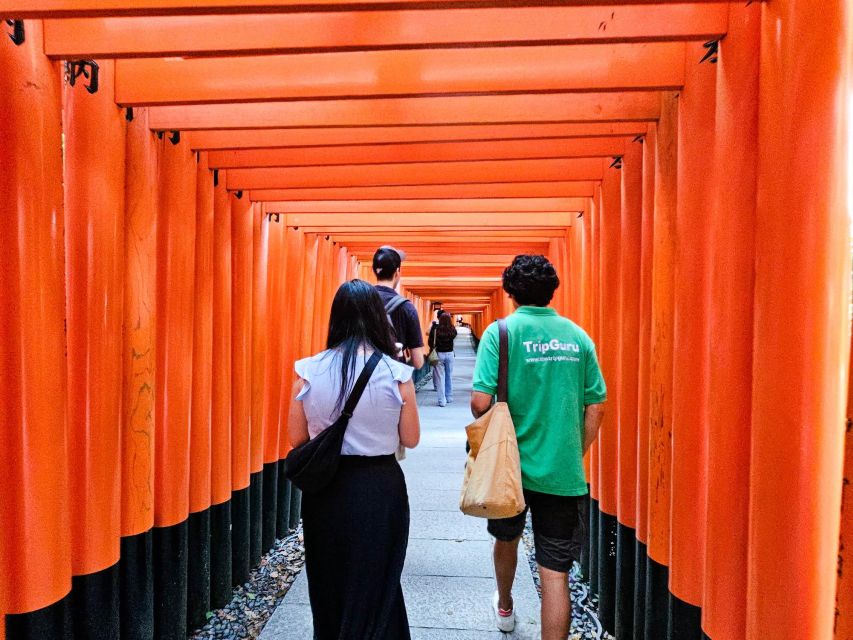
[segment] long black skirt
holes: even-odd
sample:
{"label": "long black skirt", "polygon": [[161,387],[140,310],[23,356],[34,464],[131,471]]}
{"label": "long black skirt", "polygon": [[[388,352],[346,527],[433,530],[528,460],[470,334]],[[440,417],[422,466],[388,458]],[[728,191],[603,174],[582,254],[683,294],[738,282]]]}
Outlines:
{"label": "long black skirt", "polygon": [[407,549],[409,526],[409,504],[404,476],[394,455],[372,457],[342,456],[340,468],[332,484],[317,494],[304,494],[302,502],[306,568],[316,640],[410,640],[408,620],[400,580]]}

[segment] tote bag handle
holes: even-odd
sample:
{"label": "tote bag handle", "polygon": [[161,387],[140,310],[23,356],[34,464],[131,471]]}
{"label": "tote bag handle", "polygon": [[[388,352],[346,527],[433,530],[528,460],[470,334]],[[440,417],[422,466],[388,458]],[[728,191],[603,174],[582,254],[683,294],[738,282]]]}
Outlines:
{"label": "tote bag handle", "polygon": [[498,379],[497,402],[508,402],[508,332],[505,319],[498,319],[499,341],[499,356]]}

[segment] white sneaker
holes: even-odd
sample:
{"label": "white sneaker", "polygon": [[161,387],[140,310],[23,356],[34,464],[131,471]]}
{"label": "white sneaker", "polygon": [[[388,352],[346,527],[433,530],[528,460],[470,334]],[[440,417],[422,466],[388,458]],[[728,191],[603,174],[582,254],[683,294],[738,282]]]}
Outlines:
{"label": "white sneaker", "polygon": [[515,614],[514,609],[507,612],[499,608],[498,604],[499,600],[499,595],[496,589],[492,601],[492,607],[496,622],[497,628],[502,632],[513,632],[515,625]]}

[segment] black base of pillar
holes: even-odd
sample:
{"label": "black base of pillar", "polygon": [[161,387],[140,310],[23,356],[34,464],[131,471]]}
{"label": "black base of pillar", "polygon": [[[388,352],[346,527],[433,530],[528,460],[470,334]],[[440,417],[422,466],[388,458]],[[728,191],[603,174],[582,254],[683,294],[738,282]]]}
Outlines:
{"label": "black base of pillar", "polygon": [[72,614],[75,638],[85,638],[93,640],[111,640],[120,634],[120,613],[119,594],[120,574],[118,562],[107,569],[91,574],[72,577]]}
{"label": "black base of pillar", "polygon": [[658,563],[647,556],[646,561],[646,593],[644,629],[644,640],[663,640],[666,636],[668,629],[668,601],[669,597],[668,586],[668,567]]}
{"label": "black base of pillar", "polygon": [[250,568],[258,565],[262,555],[262,527],[263,505],[263,471],[254,472],[250,477],[250,545],[249,552]]}
{"label": "black base of pillar", "polygon": [[210,562],[211,548],[211,527],[210,508],[191,514],[188,519],[188,574],[187,597],[187,616],[188,632],[203,626],[206,621],[206,612],[210,610],[211,566]]}
{"label": "black base of pillar", "polygon": [[301,517],[301,505],[302,495],[301,490],[291,485],[290,513],[289,526],[290,529],[295,529],[298,527]]}
{"label": "black base of pillar", "polygon": [[599,552],[599,523],[600,519],[599,510],[599,504],[597,500],[591,498],[590,502],[589,523],[590,559],[589,579],[591,593],[597,597],[599,594],[599,570],[598,566]]}
{"label": "black base of pillar", "polygon": [[291,490],[291,486],[284,473],[284,460],[278,462],[278,486],[277,495],[278,501],[276,523],[276,534],[279,539],[286,537],[289,532]]}
{"label": "black base of pillar", "polygon": [[262,492],[263,496],[262,533],[261,549],[263,554],[267,553],[275,545],[277,524],[278,492],[278,462],[274,462],[265,464],[262,473],[263,485]]}
{"label": "black base of pillar", "polygon": [[589,524],[590,496],[586,495],[581,502],[581,521],[583,524],[583,532],[580,563],[581,577],[585,580],[589,580],[590,572],[590,549]]}
{"label": "black base of pillar", "polygon": [[231,577],[232,567],[231,519],[231,500],[210,507],[211,534],[210,569],[210,609],[218,609],[223,607],[232,600],[232,581]]}
{"label": "black base of pillar", "polygon": [[71,610],[71,596],[70,594],[57,602],[41,609],[23,614],[9,614],[5,616],[5,626],[6,640],[43,640],[47,638],[59,640],[74,640],[74,634]]}
{"label": "black base of pillar", "polygon": [[239,586],[248,581],[250,570],[250,523],[250,488],[247,488],[232,492],[231,506],[232,528],[232,574],[231,579],[233,587]]}
{"label": "black base of pillar", "polygon": [[615,630],[616,640],[632,640],[634,631],[635,574],[636,570],[635,562],[636,546],[635,530],[618,523],[617,531],[616,574]]}
{"label": "black base of pillar", "polygon": [[120,582],[120,614],[121,638],[128,640],[152,640],[154,636],[153,603],[154,584],[152,560],[153,550],[153,532],[150,530],[141,534],[126,537],[121,539],[121,556],[119,564]]}
{"label": "black base of pillar", "polygon": [[598,559],[599,587],[599,618],[604,630],[611,634],[615,633],[616,578],[617,518],[600,510],[599,515],[599,536]]}
{"label": "black base of pillar", "polygon": [[[172,526],[154,528],[153,533],[154,616],[154,637],[158,640],[185,640],[187,627],[188,545],[188,520]],[[89,637],[84,635],[77,637]]]}
{"label": "black base of pillar", "polygon": [[701,608],[686,602],[682,600],[670,593],[669,598],[668,632],[667,635],[668,640],[702,640],[704,635],[701,629]]}
{"label": "black base of pillar", "polygon": [[644,640],[646,600],[647,560],[647,546],[639,540],[635,540],[635,571],[634,594],[634,609],[633,640]]}

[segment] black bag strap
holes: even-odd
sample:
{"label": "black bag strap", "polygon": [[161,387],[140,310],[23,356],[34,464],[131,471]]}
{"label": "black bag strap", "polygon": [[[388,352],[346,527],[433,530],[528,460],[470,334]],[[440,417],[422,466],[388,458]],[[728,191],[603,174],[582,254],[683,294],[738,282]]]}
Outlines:
{"label": "black bag strap", "polygon": [[377,350],[370,357],[355,384],[346,402],[342,413],[347,419],[351,418],[374,370],[383,356],[381,352]]}
{"label": "black bag strap", "polygon": [[497,402],[508,402],[508,354],[509,350],[508,343],[508,332],[505,319],[498,319],[499,341],[499,356],[498,379]]}
{"label": "black bag strap", "polygon": [[394,311],[407,301],[407,298],[398,294],[392,298],[384,305],[386,313],[390,316]]}

